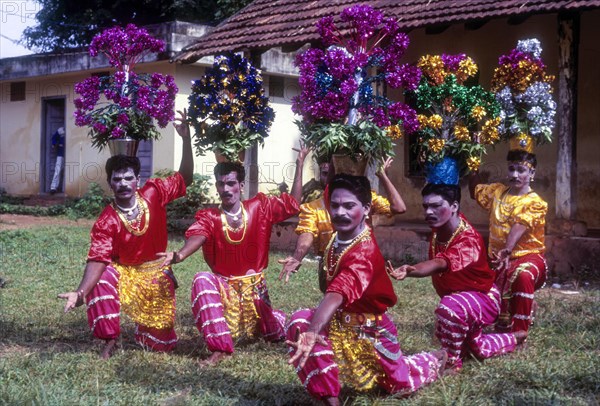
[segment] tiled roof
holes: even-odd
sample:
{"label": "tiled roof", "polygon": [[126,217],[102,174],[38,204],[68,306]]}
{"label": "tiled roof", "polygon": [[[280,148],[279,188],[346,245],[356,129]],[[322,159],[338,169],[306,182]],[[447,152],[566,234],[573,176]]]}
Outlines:
{"label": "tiled roof", "polygon": [[457,0],[375,0],[371,1],[339,0],[256,0],[216,27],[214,31],[183,50],[174,59],[180,62],[194,62],[203,56],[212,55],[227,51],[237,51],[253,49],[266,49],[286,45],[299,46],[320,39],[314,26],[318,19],[331,14],[337,20],[343,8],[356,4],[367,4],[384,12],[387,17],[396,17],[402,29],[406,31],[421,27],[481,21],[497,18],[518,17],[539,14],[600,8],[600,0],[567,1],[563,0]]}

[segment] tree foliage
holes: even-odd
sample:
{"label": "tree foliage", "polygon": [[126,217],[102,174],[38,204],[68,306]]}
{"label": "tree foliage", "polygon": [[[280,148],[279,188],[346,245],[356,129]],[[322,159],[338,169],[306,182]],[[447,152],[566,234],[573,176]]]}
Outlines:
{"label": "tree foliage", "polygon": [[215,15],[215,19],[220,20],[226,18],[232,15],[239,10],[252,2],[252,0],[216,0],[217,8]]}
{"label": "tree foliage", "polygon": [[42,52],[58,52],[87,46],[95,34],[104,28],[119,25],[123,26],[130,22],[140,26],[176,20],[191,22],[215,24],[220,19],[227,17],[249,3],[250,0],[174,0],[163,1],[147,0],[36,0],[42,6],[36,17],[38,24],[25,30],[22,41],[27,48]]}

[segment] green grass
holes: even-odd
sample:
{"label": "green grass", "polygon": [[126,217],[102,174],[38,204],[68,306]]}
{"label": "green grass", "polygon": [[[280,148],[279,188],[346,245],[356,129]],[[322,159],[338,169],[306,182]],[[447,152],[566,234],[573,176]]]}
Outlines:
{"label": "green grass", "polygon": [[[310,404],[311,400],[287,362],[286,347],[282,344],[252,343],[237,347],[235,356],[212,368],[199,369],[196,362],[208,354],[193,324],[189,299],[192,276],[197,272],[208,269],[199,254],[174,268],[181,287],[177,292],[178,311],[176,328],[181,342],[173,354],[159,354],[143,351],[133,342],[133,324],[124,317],[121,343],[115,355],[107,362],[97,358],[102,345],[88,331],[85,313],[82,307],[65,315],[56,294],[76,287],[81,276],[88,245],[89,229],[78,227],[52,227],[26,230],[0,232],[0,276],[8,280],[6,287],[0,290],[0,405],[202,405]],[[542,290],[537,294],[540,310],[526,350],[484,362],[469,360],[460,375],[444,378],[407,399],[399,399],[381,392],[358,393],[344,388],[342,399],[346,404],[477,405],[590,405],[600,403],[600,317],[600,293],[596,290],[582,291],[580,295],[570,296],[551,290]],[[403,350],[407,354],[432,349],[433,311],[438,300],[429,281],[412,279],[396,284],[399,303],[391,312],[397,325]],[[289,313],[299,308],[316,306],[320,298],[314,265],[307,265],[285,286],[277,280],[279,269],[275,260],[283,255],[273,253],[267,273],[272,303]],[[181,246],[182,240],[171,240],[172,248]]]}

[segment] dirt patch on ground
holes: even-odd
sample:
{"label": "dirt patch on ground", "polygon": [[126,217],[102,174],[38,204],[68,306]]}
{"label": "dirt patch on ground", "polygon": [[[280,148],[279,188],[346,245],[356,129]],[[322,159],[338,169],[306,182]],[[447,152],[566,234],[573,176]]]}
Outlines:
{"label": "dirt patch on ground", "polygon": [[86,219],[72,220],[64,218],[54,217],[42,217],[26,215],[6,214],[0,214],[0,231],[7,230],[12,230],[26,228],[32,228],[44,226],[57,225],[90,226],[89,227],[93,226],[94,220]]}

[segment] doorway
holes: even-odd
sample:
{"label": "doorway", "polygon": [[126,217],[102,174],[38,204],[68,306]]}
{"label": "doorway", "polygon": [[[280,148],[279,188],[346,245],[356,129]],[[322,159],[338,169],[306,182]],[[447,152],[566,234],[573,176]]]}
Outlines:
{"label": "doorway", "polygon": [[[52,140],[58,129],[62,127],[65,131],[65,97],[60,97],[56,98],[46,98],[42,100],[42,115],[40,167],[41,168],[40,179],[40,193],[51,193],[52,183],[55,170],[59,147],[58,145],[53,146]],[[66,160],[66,150],[63,157],[63,162],[62,167],[58,174],[59,178],[55,188],[57,193],[64,193],[64,168]],[[64,133],[64,150],[68,142],[68,134]]]}
{"label": "doorway", "polygon": [[152,163],[153,143],[151,139],[146,141],[140,141],[138,149],[137,156],[140,160],[140,177],[142,186],[153,174],[152,171]]}

